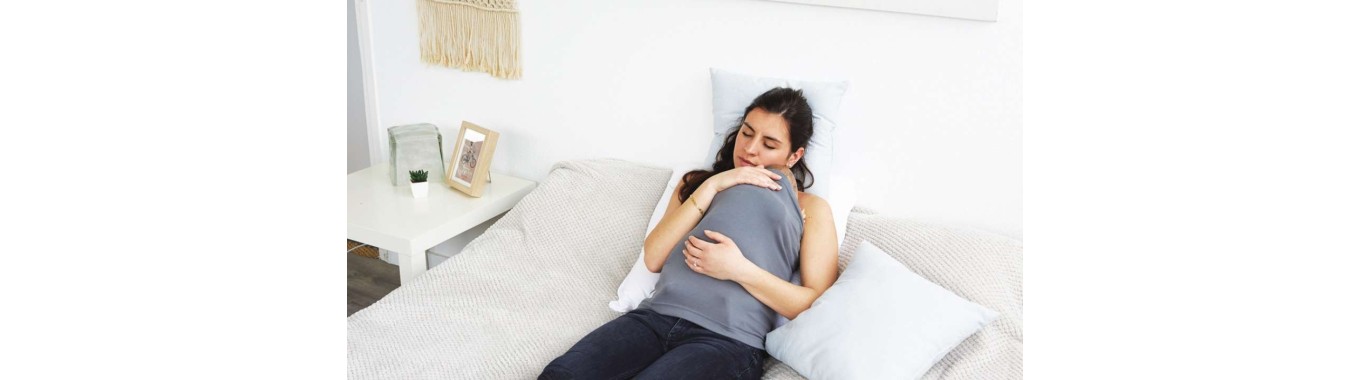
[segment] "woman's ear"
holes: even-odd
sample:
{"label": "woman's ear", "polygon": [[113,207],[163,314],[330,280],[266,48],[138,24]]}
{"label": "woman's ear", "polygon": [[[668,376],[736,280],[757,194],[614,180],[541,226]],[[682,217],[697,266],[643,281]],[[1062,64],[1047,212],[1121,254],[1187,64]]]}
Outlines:
{"label": "woman's ear", "polygon": [[805,152],[805,148],[802,147],[797,150],[791,154],[787,162],[787,167],[793,167],[803,156]]}

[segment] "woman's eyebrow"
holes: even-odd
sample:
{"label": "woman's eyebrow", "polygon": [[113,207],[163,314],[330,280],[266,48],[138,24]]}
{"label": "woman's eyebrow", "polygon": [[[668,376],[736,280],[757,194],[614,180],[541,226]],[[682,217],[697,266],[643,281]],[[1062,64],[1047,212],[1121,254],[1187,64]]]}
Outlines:
{"label": "woman's eyebrow", "polygon": [[[779,139],[766,135],[763,134],[762,138],[767,139],[775,142],[778,144],[782,143]],[[745,121],[744,122],[743,120],[742,125],[755,131],[755,128]]]}

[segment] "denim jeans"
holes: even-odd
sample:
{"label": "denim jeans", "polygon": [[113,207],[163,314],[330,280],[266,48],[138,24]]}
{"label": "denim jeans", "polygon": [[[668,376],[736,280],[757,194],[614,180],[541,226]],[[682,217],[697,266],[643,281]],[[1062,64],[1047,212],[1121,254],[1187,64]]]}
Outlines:
{"label": "denim jeans", "polygon": [[762,365],[768,356],[765,351],[708,330],[684,319],[663,315],[651,310],[636,309],[608,322],[585,336],[565,353],[548,364],[538,379],[626,379],[635,377],[639,379],[760,379],[763,371]]}

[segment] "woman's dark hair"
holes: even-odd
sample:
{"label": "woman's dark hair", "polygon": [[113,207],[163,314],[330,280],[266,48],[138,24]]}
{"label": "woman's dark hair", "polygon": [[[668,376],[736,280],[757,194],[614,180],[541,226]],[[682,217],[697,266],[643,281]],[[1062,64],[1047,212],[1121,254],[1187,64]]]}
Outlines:
{"label": "woman's dark hair", "polygon": [[[683,177],[684,184],[678,197],[682,203],[696,191],[703,182],[714,175],[734,168],[733,153],[742,122],[751,111],[758,108],[767,112],[780,115],[788,124],[791,144],[790,153],[796,152],[799,148],[807,146],[813,134],[813,112],[801,90],[780,87],[776,87],[758,96],[745,110],[735,126],[730,130],[717,154],[711,170],[697,170],[686,173]],[[812,175],[802,156],[791,168],[795,181],[799,186],[798,190],[802,191],[812,186]]]}

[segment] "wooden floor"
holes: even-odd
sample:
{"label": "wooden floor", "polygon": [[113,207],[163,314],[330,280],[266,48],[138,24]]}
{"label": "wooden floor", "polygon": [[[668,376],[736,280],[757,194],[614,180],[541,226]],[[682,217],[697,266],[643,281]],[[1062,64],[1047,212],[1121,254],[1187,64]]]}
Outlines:
{"label": "wooden floor", "polygon": [[368,246],[349,240],[348,244],[349,252],[347,256],[348,261],[347,268],[348,316],[369,306],[400,286],[398,266],[385,262],[378,258],[378,253],[374,247]]}

